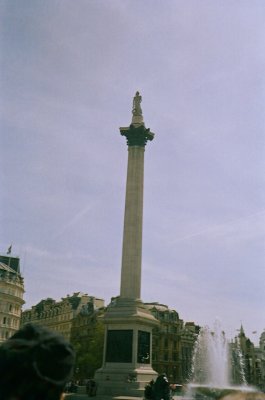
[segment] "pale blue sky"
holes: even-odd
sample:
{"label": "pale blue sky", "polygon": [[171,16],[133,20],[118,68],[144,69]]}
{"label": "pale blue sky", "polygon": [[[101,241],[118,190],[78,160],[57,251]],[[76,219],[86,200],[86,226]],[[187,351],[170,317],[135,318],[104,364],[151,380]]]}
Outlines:
{"label": "pale blue sky", "polygon": [[119,127],[131,124],[132,97],[138,89],[143,97],[142,106],[146,125],[155,133],[155,140],[147,144],[145,156],[145,172],[142,297],[145,302],[158,301],[178,311],[183,320],[212,326],[216,317],[220,318],[229,337],[234,336],[242,323],[248,336],[255,342],[265,327],[265,249],[264,245],[265,231],[264,175],[265,163],[265,6],[264,1],[170,0],[55,0],[2,0],[0,4],[1,22],[1,134],[0,183],[1,187],[0,244],[3,253],[12,242],[14,254],[20,255],[25,283],[25,309],[47,297],[59,298],[77,291],[104,298],[107,304],[111,297],[119,294],[123,221],[127,159],[126,141],[119,133]]}

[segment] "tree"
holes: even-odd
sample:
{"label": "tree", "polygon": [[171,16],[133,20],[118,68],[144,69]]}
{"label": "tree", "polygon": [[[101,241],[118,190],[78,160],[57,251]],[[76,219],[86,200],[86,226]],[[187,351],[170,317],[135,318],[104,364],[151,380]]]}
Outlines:
{"label": "tree", "polygon": [[104,325],[101,321],[95,320],[91,320],[87,327],[87,335],[82,335],[82,337],[77,335],[74,340],[73,343],[76,353],[76,361],[75,374],[76,378],[81,380],[93,377],[96,370],[101,367],[103,358],[104,334]]}

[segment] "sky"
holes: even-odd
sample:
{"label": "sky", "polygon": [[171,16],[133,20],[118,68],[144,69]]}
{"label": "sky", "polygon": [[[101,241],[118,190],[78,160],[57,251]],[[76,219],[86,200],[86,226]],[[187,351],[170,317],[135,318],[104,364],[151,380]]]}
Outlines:
{"label": "sky", "polygon": [[4,253],[12,243],[12,254],[20,257],[25,286],[25,310],[48,296],[56,300],[78,291],[102,298],[108,304],[112,296],[119,296],[127,162],[127,147],[125,138],[120,135],[118,127],[131,125],[133,95],[140,90],[145,124],[155,135],[154,141],[148,143],[145,150],[145,170],[141,298],[146,302],[159,302],[178,312],[181,319],[212,327],[217,317],[229,338],[235,337],[242,323],[247,336],[256,343],[265,328],[265,175],[265,5],[263,0],[96,0],[0,0],[1,81],[0,194],[0,252]]}

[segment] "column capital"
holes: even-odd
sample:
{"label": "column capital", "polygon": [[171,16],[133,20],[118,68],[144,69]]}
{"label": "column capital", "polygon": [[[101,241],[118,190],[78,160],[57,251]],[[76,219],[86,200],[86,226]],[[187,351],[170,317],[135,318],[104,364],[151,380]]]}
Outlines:
{"label": "column capital", "polygon": [[145,128],[145,126],[144,125],[136,126],[132,124],[128,127],[121,127],[120,130],[121,135],[126,137],[128,146],[136,146],[145,147],[147,141],[151,141],[154,137],[154,133],[151,132],[149,128]]}

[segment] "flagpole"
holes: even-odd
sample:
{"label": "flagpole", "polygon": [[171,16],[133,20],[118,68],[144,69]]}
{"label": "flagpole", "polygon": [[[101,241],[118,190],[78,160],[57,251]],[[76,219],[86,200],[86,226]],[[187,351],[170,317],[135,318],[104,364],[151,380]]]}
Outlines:
{"label": "flagpole", "polygon": [[12,249],[12,244],[11,244],[8,249],[7,252],[8,257],[9,255],[8,266],[10,269],[11,256],[10,256]]}

